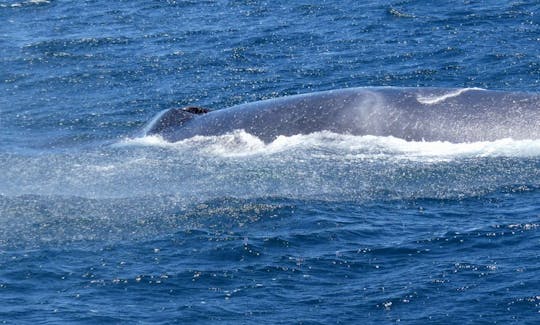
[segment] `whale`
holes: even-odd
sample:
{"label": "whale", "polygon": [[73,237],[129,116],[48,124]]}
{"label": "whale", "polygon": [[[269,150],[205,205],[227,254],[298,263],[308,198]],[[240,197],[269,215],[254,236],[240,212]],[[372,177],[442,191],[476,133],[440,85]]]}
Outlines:
{"label": "whale", "polygon": [[498,91],[475,88],[432,88],[362,87],[331,90],[274,98],[213,110],[192,106],[181,108],[173,108],[159,112],[144,128],[143,135],[157,135],[170,142],[175,142],[198,136],[218,136],[241,130],[259,138],[267,144],[280,137],[327,131],[340,134],[384,136],[390,136],[410,141],[440,141],[457,143],[487,141],[509,138],[516,140],[540,139],[540,94],[529,92]]}

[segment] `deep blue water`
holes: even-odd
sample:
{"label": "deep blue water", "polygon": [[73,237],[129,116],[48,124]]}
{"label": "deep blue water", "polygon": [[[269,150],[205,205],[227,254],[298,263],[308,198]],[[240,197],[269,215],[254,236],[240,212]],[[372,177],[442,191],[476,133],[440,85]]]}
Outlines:
{"label": "deep blue water", "polygon": [[135,138],[142,126],[162,109],[192,104],[218,109],[241,103],[286,95],[358,86],[468,87],[537,92],[540,78],[540,4],[533,1],[292,1],[0,1],[0,323],[366,323],[393,322],[420,323],[538,323],[540,313],[540,140],[502,140],[478,143],[408,142],[389,137],[358,137],[325,133],[283,138],[267,145],[242,131],[220,137],[199,138],[172,144],[152,137]]}

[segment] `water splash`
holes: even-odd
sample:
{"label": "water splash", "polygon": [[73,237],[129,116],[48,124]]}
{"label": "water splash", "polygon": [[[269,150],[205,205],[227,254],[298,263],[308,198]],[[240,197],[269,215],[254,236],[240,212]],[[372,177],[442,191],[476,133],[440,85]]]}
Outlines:
{"label": "water splash", "polygon": [[436,141],[432,142],[424,141],[408,141],[390,136],[386,137],[378,136],[358,136],[339,134],[326,131],[313,133],[308,135],[280,136],[271,143],[266,144],[258,138],[242,130],[237,131],[219,136],[199,136],[173,143],[169,142],[157,135],[125,139],[114,145],[118,147],[146,146],[166,148],[176,150],[194,150],[203,154],[221,157],[247,157],[261,155],[271,155],[291,151],[303,151],[308,155],[310,151],[321,149],[328,153],[334,153],[338,155],[352,155],[357,154],[363,157],[412,160],[417,161],[429,160],[429,161],[485,157],[535,157],[540,156],[540,140],[515,140],[508,138],[491,141],[456,143]]}

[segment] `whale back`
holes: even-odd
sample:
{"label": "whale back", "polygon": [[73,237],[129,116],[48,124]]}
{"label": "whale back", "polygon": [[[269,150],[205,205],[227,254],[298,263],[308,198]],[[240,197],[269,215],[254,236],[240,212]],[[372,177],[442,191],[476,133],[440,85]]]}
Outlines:
{"label": "whale back", "polygon": [[237,130],[243,130],[267,143],[274,141],[278,136],[289,136],[325,131],[342,134],[358,135],[391,136],[409,141],[445,141],[457,143],[483,141],[492,141],[505,138],[522,139],[540,139],[540,94],[534,93],[491,91],[474,88],[391,88],[350,88],[284,97],[242,104],[227,108],[215,110],[207,114],[207,110],[197,108],[173,109],[161,113],[150,123],[146,134],[160,134],[165,140],[173,142],[197,136],[218,136]]}
{"label": "whale back", "polygon": [[163,111],[157,115],[154,119],[147,124],[144,131],[145,135],[152,135],[156,134],[165,135],[173,131],[177,128],[198,115],[202,115],[207,113],[210,111],[204,108],[192,106],[187,106],[189,107],[168,109]]}

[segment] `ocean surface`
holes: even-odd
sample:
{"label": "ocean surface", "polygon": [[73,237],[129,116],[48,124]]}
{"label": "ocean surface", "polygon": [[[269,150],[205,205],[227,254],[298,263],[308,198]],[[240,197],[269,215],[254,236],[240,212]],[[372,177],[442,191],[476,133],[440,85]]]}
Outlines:
{"label": "ocean surface", "polygon": [[15,324],[253,323],[352,324],[381,323],[540,323],[540,140],[502,140],[475,143],[411,142],[391,137],[340,135],[328,132],[282,137],[268,144],[241,130],[221,136],[192,138],[172,144],[156,136],[139,137],[142,127],[162,109],[192,105],[221,109],[245,102],[339,88],[379,86],[412,87],[475,87],[494,90],[538,92],[540,76],[540,4],[536,1],[469,0],[295,1],[210,0],[206,1],[124,1],[0,0],[0,323]]}

